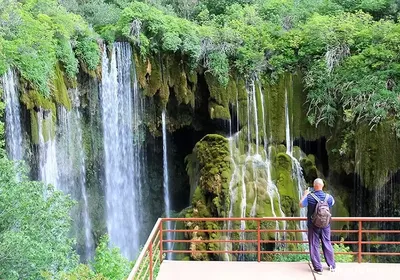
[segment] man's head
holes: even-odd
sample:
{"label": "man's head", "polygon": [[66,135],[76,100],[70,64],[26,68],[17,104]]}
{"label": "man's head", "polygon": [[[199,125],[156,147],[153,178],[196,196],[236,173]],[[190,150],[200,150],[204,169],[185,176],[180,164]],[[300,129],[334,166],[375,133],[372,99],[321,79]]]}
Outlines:
{"label": "man's head", "polygon": [[315,179],[313,184],[314,186],[314,190],[317,191],[322,190],[324,186],[323,180],[319,178]]}

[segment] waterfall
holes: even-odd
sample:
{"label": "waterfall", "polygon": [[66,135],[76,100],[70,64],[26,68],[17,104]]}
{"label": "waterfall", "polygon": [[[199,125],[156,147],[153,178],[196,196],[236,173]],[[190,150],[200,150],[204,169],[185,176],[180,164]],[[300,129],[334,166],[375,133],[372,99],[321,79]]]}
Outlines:
{"label": "waterfall", "polygon": [[55,132],[54,131],[53,113],[51,111],[47,111],[40,108],[37,113],[38,131],[38,135],[39,143],[38,141],[39,153],[39,180],[47,184],[50,184],[57,188],[57,178],[58,170],[56,156],[56,142],[53,136]]}
{"label": "waterfall", "polygon": [[287,88],[285,86],[285,116],[286,128],[285,132],[286,136],[286,142],[287,154],[291,156],[292,156],[293,150],[293,144],[290,129],[289,109],[289,108]]}
{"label": "waterfall", "polygon": [[110,60],[107,56],[106,46],[102,55],[102,69],[101,98],[103,125],[105,161],[105,188],[106,210],[107,229],[110,237],[110,242],[114,245],[120,248],[123,255],[131,260],[134,258],[139,249],[139,234],[140,232],[138,215],[140,209],[138,209],[138,194],[140,190],[140,181],[135,181],[134,170],[135,161],[138,160],[139,155],[134,154],[133,143],[134,136],[133,131],[133,100],[131,84],[132,51],[129,43],[115,43],[112,48]]}
{"label": "waterfall", "polygon": [[[276,197],[278,202],[279,213],[281,217],[286,217],[282,209],[280,195],[278,189],[276,185],[272,180],[271,172],[271,168],[270,151],[268,146],[267,129],[265,120],[265,116],[264,95],[261,88],[261,86],[259,83],[259,89],[261,96],[260,100],[261,100],[262,121],[263,127],[263,133],[264,149],[266,153],[266,159],[265,161],[267,177],[267,192],[269,196],[272,210],[273,217],[277,217],[275,209],[274,204],[273,198]],[[280,233],[276,231],[275,236],[275,240],[280,240]],[[282,221],[283,229],[286,229],[286,221]],[[280,229],[278,220],[276,222],[276,230]]]}
{"label": "waterfall", "polygon": [[15,73],[13,70],[9,69],[2,78],[3,90],[3,98],[6,104],[5,111],[6,133],[6,147],[8,155],[11,160],[23,160],[23,145],[21,124],[20,117],[20,105],[17,86],[17,78]]}
{"label": "waterfall", "polygon": [[[296,182],[298,191],[299,199],[301,199],[304,191],[307,186],[307,184],[304,178],[303,173],[300,162],[293,155],[293,140],[291,136],[290,127],[289,108],[287,88],[285,86],[285,109],[286,131],[286,141],[287,153],[292,160],[292,175]],[[307,221],[300,221],[300,230],[307,230]],[[306,217],[307,215],[306,208],[300,208],[300,217]],[[307,233],[303,231],[302,236],[303,240],[307,240]]]}
{"label": "waterfall", "polygon": [[[171,209],[170,206],[169,185],[168,165],[167,142],[166,120],[166,117],[165,112],[163,109],[162,116],[162,129],[163,151],[163,185],[164,195],[165,213],[167,218],[170,218],[170,213]],[[171,232],[167,232],[167,240],[172,240],[172,236]],[[171,222],[167,220],[167,229],[171,229]],[[167,242],[167,250],[171,250],[171,244]],[[168,259],[172,258],[171,257],[171,253],[167,253]]]}
{"label": "waterfall", "polygon": [[79,93],[77,88],[72,93],[72,100],[75,104],[72,110],[68,111],[62,106],[58,107],[58,120],[57,141],[56,145],[57,153],[57,164],[58,168],[57,185],[63,192],[70,194],[73,199],[79,202],[73,214],[74,226],[74,232],[79,245],[81,240],[84,240],[84,245],[79,247],[78,252],[82,246],[84,252],[79,252],[84,262],[93,258],[94,251],[94,243],[92,235],[92,228],[89,213],[88,197],[86,190],[86,180],[85,157],[83,142],[81,122],[81,115],[78,109],[79,105]]}

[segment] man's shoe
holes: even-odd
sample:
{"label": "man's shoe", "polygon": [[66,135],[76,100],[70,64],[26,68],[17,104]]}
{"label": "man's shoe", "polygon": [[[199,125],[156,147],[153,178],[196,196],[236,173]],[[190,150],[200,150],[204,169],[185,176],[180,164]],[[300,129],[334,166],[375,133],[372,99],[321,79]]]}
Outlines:
{"label": "man's shoe", "polygon": [[319,270],[313,269],[313,272],[317,274],[322,275],[323,270],[321,269]]}
{"label": "man's shoe", "polygon": [[331,265],[329,267],[330,272],[335,272],[335,268]]}

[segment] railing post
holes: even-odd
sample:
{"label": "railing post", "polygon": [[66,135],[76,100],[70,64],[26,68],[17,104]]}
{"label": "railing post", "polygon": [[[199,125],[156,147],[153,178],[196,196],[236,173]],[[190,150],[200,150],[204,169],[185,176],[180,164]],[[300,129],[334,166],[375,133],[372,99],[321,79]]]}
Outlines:
{"label": "railing post", "polygon": [[358,263],[361,263],[362,261],[362,221],[360,220],[358,224],[359,229],[358,230]]}
{"label": "railing post", "polygon": [[160,236],[160,264],[162,263],[163,259],[163,222],[162,219],[159,226]]}
{"label": "railing post", "polygon": [[148,279],[153,280],[153,242],[151,242],[149,246],[149,262],[150,278]]}
{"label": "railing post", "polygon": [[260,226],[260,220],[258,220],[257,231],[257,235],[258,235],[257,239],[258,243],[258,262],[262,261],[261,260],[261,241]]}

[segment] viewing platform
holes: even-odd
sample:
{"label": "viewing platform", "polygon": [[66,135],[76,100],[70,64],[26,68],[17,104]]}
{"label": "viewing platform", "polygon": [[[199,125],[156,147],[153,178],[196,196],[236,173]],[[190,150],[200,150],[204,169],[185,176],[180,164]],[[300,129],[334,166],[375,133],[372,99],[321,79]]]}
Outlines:
{"label": "viewing platform", "polygon": [[[264,218],[160,218],[156,223],[127,280],[174,280],[227,279],[231,280],[264,279],[300,279],[364,279],[391,279],[398,278],[400,274],[400,218],[368,217],[341,217],[333,218],[332,225],[332,244],[340,244],[335,251],[337,263],[337,270],[331,273],[322,259],[322,264],[324,268],[322,275],[313,272],[311,264],[308,260],[308,241],[303,239],[302,234],[308,230],[301,228],[300,222],[307,219],[298,217],[266,217]],[[278,227],[285,220],[290,226]],[[345,262],[340,261],[339,254],[346,258]],[[243,221],[247,226],[243,229]],[[188,261],[192,259],[198,259],[198,261]],[[214,261],[204,261],[210,259]]]}
{"label": "viewing platform", "polygon": [[400,274],[400,264],[350,263],[338,263],[336,272],[331,272],[326,267],[321,275],[313,273],[310,264],[297,262],[292,263],[274,262],[241,262],[207,261],[169,261],[165,260],[161,265],[157,280],[221,280],[247,280],[266,279],[289,280],[303,280],[324,279],[351,280],[360,279],[364,280],[375,279],[397,279]]}

